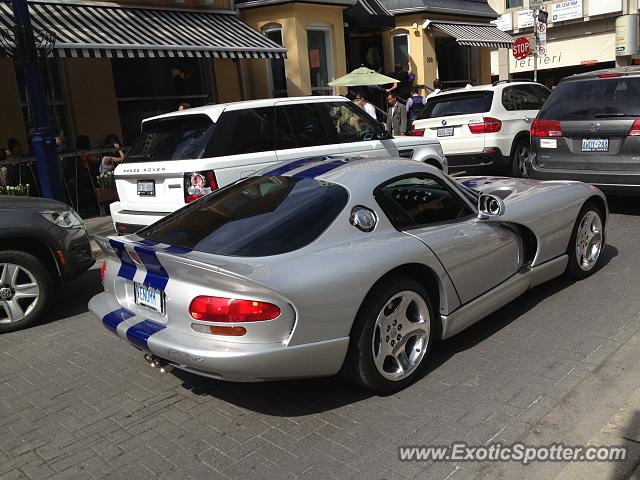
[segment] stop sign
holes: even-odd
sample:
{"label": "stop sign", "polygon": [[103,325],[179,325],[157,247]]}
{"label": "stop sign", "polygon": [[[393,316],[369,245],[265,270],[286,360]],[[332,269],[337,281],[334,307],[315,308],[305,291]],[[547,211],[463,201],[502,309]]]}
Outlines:
{"label": "stop sign", "polygon": [[513,45],[512,49],[513,55],[517,60],[522,60],[527,58],[530,52],[530,47],[529,42],[527,38],[522,36],[517,38]]}

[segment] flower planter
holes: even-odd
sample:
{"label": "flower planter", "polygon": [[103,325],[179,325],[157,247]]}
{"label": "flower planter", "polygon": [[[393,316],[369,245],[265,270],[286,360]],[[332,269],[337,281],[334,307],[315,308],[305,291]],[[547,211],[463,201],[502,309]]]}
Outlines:
{"label": "flower planter", "polygon": [[105,203],[117,200],[118,198],[117,190],[114,186],[109,188],[96,188],[95,192],[96,194],[96,198],[99,203]]}

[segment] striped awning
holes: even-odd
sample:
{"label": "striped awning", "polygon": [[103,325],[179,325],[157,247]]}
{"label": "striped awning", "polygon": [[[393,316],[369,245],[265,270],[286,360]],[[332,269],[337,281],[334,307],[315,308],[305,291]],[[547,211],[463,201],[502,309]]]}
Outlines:
{"label": "striped awning", "polygon": [[456,39],[457,43],[464,46],[470,46],[496,48],[511,48],[515,40],[507,33],[490,24],[474,23],[450,22],[430,21],[428,28],[435,28],[443,33]]}
{"label": "striped awning", "polygon": [[[202,57],[215,58],[286,58],[286,49],[267,38],[246,24],[232,11],[221,11],[166,9],[139,7],[123,7],[112,4],[28,2],[34,28],[47,30],[53,33],[55,42],[51,57],[97,58],[101,57],[112,58]],[[13,26],[13,16],[10,3],[0,1],[0,28],[10,30]]]}

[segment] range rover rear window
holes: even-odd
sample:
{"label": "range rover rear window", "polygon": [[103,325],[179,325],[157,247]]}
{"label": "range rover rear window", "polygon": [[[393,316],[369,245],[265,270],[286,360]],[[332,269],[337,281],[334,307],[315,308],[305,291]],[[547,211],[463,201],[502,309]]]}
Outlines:
{"label": "range rover rear window", "polygon": [[143,123],[141,134],[132,145],[126,157],[124,162],[135,163],[157,161],[180,160],[202,158],[208,143],[215,129],[215,125],[207,115],[183,115]]}
{"label": "range rover rear window", "polygon": [[320,236],[344,208],[348,200],[348,193],[342,186],[314,179],[301,179],[277,176],[247,178],[211,194],[177,211],[137,234],[157,242],[185,247],[203,252],[222,255],[254,257],[275,255],[290,252],[304,247]]}

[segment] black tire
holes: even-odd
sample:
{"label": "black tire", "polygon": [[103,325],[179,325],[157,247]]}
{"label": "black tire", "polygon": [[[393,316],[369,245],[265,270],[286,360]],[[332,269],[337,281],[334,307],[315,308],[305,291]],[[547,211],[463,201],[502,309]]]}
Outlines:
{"label": "black tire", "polygon": [[[423,373],[428,363],[428,359],[436,334],[440,330],[435,326],[439,319],[434,314],[431,300],[424,286],[409,276],[399,275],[387,278],[376,285],[367,296],[360,308],[351,331],[349,349],[343,367],[342,372],[348,379],[380,394],[385,394],[400,390],[409,385]],[[378,371],[374,359],[373,345],[377,318],[387,304],[399,293],[405,291],[414,293],[420,296],[427,306],[429,317],[428,336],[422,357],[418,360],[410,373],[402,379],[392,380],[386,378]],[[411,345],[403,338],[405,350]]]}
{"label": "black tire", "polygon": [[[597,269],[601,256],[602,251],[604,247],[604,228],[605,224],[602,211],[594,202],[590,201],[585,204],[580,211],[574,225],[572,233],[567,250],[567,254],[569,258],[565,273],[566,277],[573,280],[580,280],[589,276]],[[591,213],[597,215],[601,228],[601,232],[600,249],[596,261],[590,268],[586,269],[580,265],[577,254],[578,242],[578,235],[582,222]]]}
{"label": "black tire", "polygon": [[528,172],[526,162],[526,160],[531,153],[530,138],[521,137],[513,147],[511,158],[511,170],[510,174],[514,177],[519,178],[528,178]]}
{"label": "black tire", "polygon": [[[38,295],[34,305],[30,308],[31,303],[28,298],[20,302],[25,305],[24,310],[27,314],[19,320],[10,322],[3,322],[2,319],[7,319],[8,315],[5,310],[7,304],[0,298],[0,333],[4,333],[21,329],[27,327],[37,320],[49,305],[52,297],[53,285],[52,277],[40,260],[30,254],[24,252],[8,250],[0,252],[0,277],[1,279],[3,267],[2,264],[9,264],[16,265],[27,270],[33,277],[38,287]],[[5,280],[0,289],[5,288],[10,288],[9,282]],[[18,274],[22,276],[26,275],[23,270]]]}

